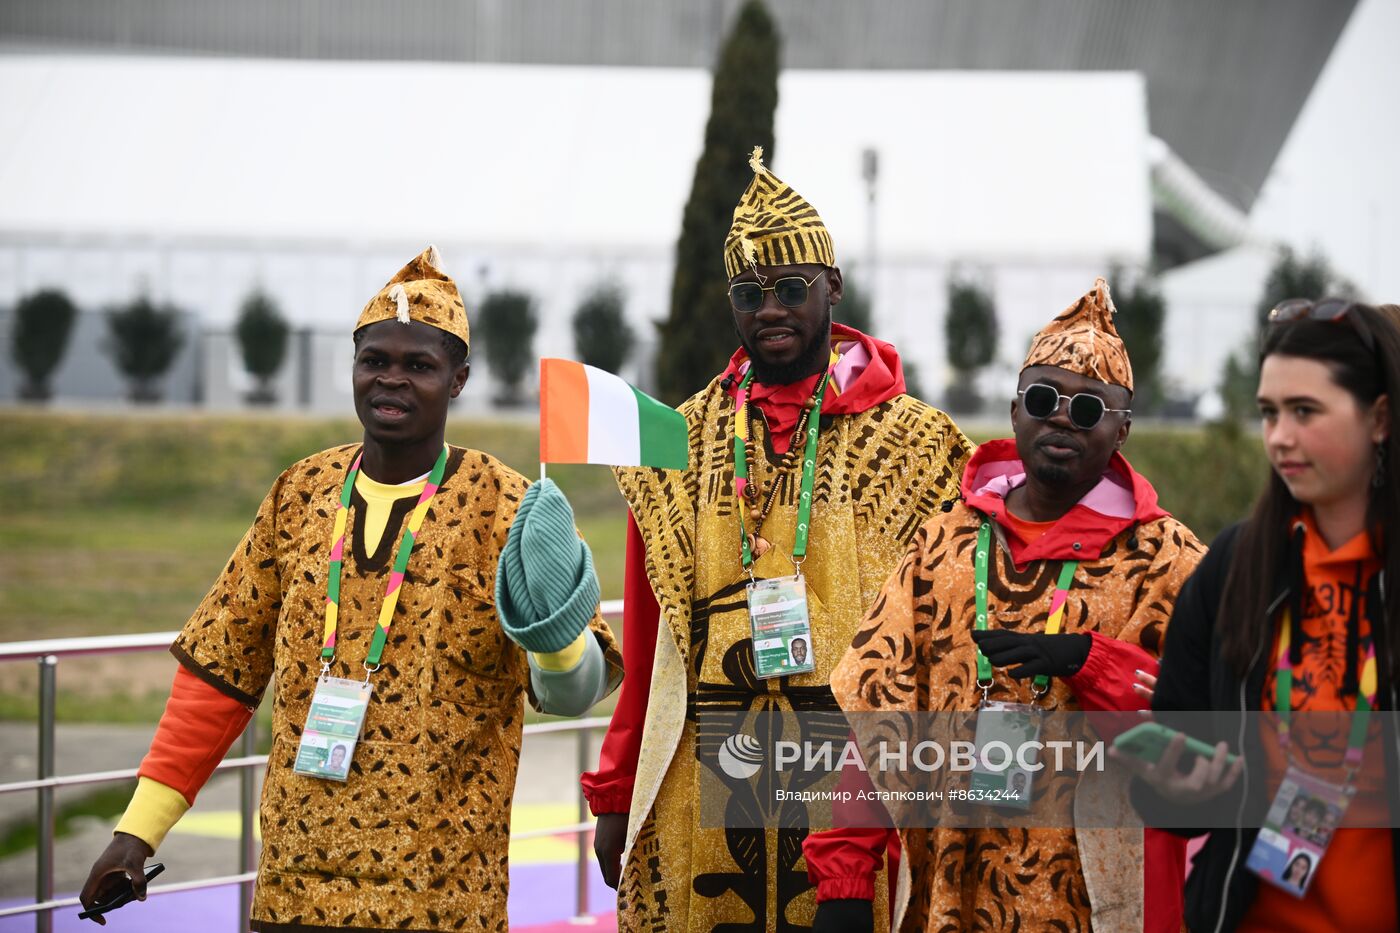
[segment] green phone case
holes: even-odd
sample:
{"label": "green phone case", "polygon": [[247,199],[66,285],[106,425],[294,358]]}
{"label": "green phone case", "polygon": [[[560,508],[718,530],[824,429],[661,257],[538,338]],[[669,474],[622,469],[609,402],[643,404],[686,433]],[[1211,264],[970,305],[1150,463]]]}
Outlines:
{"label": "green phone case", "polygon": [[[1166,747],[1179,731],[1156,722],[1143,722],[1120,734],[1114,740],[1114,747],[1143,761],[1153,764],[1159,761]],[[1215,757],[1215,747],[1187,735],[1185,743],[1186,750],[1198,756],[1208,759]],[[1231,752],[1227,757],[1227,763],[1233,764],[1237,756]]]}

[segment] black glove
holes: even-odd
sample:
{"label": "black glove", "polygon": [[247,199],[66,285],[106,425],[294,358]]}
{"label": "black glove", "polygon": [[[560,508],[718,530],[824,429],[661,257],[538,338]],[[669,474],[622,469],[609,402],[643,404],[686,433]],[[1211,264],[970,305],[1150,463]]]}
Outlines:
{"label": "black glove", "polygon": [[1020,664],[1008,672],[1011,677],[1021,679],[1042,675],[1064,677],[1077,673],[1088,657],[1093,642],[1089,634],[1023,634],[1001,629],[972,632],[973,638],[981,652],[993,666],[1004,667],[1013,664]]}
{"label": "black glove", "polygon": [[621,866],[621,856],[626,840],[628,821],[628,813],[607,813],[598,815],[594,835],[594,844],[595,856],[603,877],[605,884],[614,889],[618,889]]}
{"label": "black glove", "polygon": [[817,906],[811,933],[865,933],[873,930],[873,905],[871,900],[851,899],[835,899],[821,902]]}

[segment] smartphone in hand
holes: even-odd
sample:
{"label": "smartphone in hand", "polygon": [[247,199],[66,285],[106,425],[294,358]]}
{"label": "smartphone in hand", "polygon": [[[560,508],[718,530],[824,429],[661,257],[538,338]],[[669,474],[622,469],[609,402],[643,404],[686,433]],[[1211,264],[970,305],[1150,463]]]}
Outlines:
{"label": "smartphone in hand", "polygon": [[[1149,764],[1157,764],[1167,746],[1181,732],[1156,722],[1142,722],[1116,736],[1113,744],[1116,749]],[[1193,737],[1185,736],[1185,751],[1208,760],[1213,758],[1216,752],[1215,747]],[[1232,765],[1238,756],[1229,752],[1226,757],[1227,765]]]}
{"label": "smartphone in hand", "polygon": [[[123,875],[119,881],[117,889],[103,902],[83,911],[79,915],[79,919],[91,919],[119,908],[134,900],[135,894],[130,879]],[[146,867],[144,873],[147,882],[164,871],[164,863],[156,862]]]}

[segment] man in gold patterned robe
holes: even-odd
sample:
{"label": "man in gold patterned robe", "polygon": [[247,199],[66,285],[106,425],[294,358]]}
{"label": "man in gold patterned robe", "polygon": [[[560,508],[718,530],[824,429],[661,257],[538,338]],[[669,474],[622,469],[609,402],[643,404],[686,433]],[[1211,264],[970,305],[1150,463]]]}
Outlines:
{"label": "man in gold patterned robe", "polygon": [[[109,899],[125,875],[144,897],[142,866],[185,810],[272,686],[272,739],[261,803],[262,849],[252,910],[252,929],[264,933],[334,930],[506,931],[510,821],[526,700],[547,711],[576,716],[616,685],[622,672],[615,641],[598,612],[596,575],[561,494],[546,481],[533,485],[489,454],[443,444],[448,404],[466,384],[469,333],[462,300],[432,247],[402,269],[366,306],[356,325],[353,389],[364,442],[325,450],[293,465],[277,479],[246,535],[171,649],[181,666],[131,803],[80,896],[87,908]],[[327,676],[363,681],[373,689],[342,781],[307,774],[303,735],[312,731],[312,699]],[[339,770],[353,737],[327,749],[320,773]]]}
{"label": "man in gold patterned robe", "polygon": [[[971,445],[947,416],[906,394],[900,358],[892,346],[830,320],[843,291],[830,237],[814,207],[768,171],[755,150],[753,179],[738,206],[723,253],[731,284],[731,313],[742,344],[726,371],[679,407],[689,425],[690,468],[683,472],[620,468],[618,483],[630,509],[624,630],[628,675],[596,772],[584,776],[584,789],[599,820],[596,846],[606,881],[618,888],[620,930],[781,931],[810,928],[818,897],[802,858],[805,812],[794,802],[780,829],[704,827],[699,805],[702,769],[716,767],[712,736],[699,735],[696,719],[711,711],[739,716],[765,710],[835,710],[828,675],[846,649],[858,623],[918,526],[952,494]],[[803,653],[814,671],[759,679],[746,599],[745,534],[756,580],[793,575],[799,564],[807,589],[811,636]],[[828,380],[819,411],[806,556],[796,557],[805,421],[822,380]],[[747,435],[747,478],[736,485],[736,431]],[[878,885],[870,883],[866,912]]]}

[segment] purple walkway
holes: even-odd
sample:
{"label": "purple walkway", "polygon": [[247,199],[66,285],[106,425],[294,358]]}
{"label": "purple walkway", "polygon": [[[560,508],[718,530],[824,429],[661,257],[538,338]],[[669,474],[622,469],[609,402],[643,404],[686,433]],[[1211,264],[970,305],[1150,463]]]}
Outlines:
{"label": "purple walkway", "polygon": [[[54,933],[92,933],[100,929],[114,933],[189,933],[195,920],[201,933],[237,933],[238,889],[232,886],[198,891],[189,891],[151,897],[144,903],[133,904],[111,914],[105,927],[77,920],[77,907],[57,911],[54,918]],[[512,866],[509,908],[512,929],[532,933],[547,933],[572,916],[574,905],[574,865],[568,864]],[[615,931],[615,893],[604,885],[595,867],[590,873],[590,906],[599,916],[597,926],[572,926],[572,930]],[[35,921],[32,915],[0,919],[0,933],[32,933]],[[0,902],[0,907],[12,907],[25,902],[12,899]]]}

